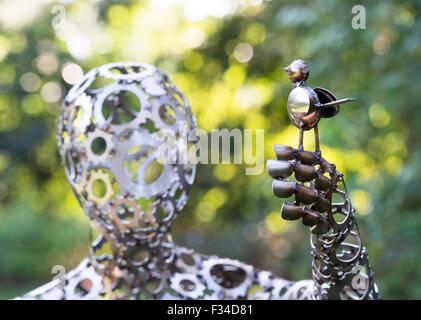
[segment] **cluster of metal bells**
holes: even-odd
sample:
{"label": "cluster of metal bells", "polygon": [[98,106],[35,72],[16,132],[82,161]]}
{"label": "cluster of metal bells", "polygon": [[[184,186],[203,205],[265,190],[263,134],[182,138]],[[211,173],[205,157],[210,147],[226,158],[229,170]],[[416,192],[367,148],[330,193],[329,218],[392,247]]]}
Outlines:
{"label": "cluster of metal bells", "polygon": [[[374,275],[369,264],[367,251],[362,244],[355,217],[355,212],[348,195],[343,178],[343,174],[336,170],[336,166],[321,157],[319,152],[312,152],[294,148],[284,145],[275,145],[274,149],[277,159],[267,161],[268,174],[274,179],[272,187],[274,195],[280,198],[292,198],[293,201],[284,202],[281,209],[281,216],[286,220],[296,220],[301,219],[303,224],[310,227],[312,234],[311,238],[313,262],[312,269],[314,284],[314,298],[319,299],[380,299],[374,280]],[[355,287],[355,276],[359,277],[364,286]],[[294,175],[295,180],[287,180]],[[332,202],[335,197],[337,202]]]}
{"label": "cluster of metal bells", "polygon": [[[270,176],[275,179],[273,182],[273,192],[277,197],[284,198],[288,198],[294,195],[295,203],[285,202],[282,207],[281,212],[282,217],[287,220],[296,220],[302,217],[302,222],[308,226],[313,227],[313,232],[317,234],[323,234],[327,232],[329,228],[329,224],[327,220],[321,217],[321,214],[332,208],[330,200],[332,193],[336,191],[336,187],[331,178],[327,177],[326,174],[336,174],[334,167],[315,152],[293,149],[292,147],[283,145],[275,145],[274,149],[278,160],[268,160],[267,165],[268,171]],[[297,182],[284,179],[291,176],[293,173]],[[310,208],[304,207],[311,204]]]}

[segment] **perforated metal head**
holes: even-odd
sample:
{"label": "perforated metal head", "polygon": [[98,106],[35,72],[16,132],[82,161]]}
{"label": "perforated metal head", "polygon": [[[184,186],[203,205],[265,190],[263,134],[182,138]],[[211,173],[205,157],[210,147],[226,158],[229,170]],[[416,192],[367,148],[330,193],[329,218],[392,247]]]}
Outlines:
{"label": "perforated metal head", "polygon": [[[182,128],[186,128],[187,133],[196,127],[196,122],[191,113],[188,102],[183,94],[160,69],[148,64],[125,62],[104,65],[88,72],[68,93],[64,100],[62,113],[59,122],[58,139],[61,155],[67,176],[81,205],[91,217],[101,215],[114,225],[130,228],[138,228],[144,223],[154,219],[156,223],[161,222],[169,225],[185,204],[195,175],[195,166],[191,164],[170,164],[159,161],[158,149],[165,141],[160,137],[159,130],[172,130],[177,138]],[[172,153],[177,154],[175,145]]]}

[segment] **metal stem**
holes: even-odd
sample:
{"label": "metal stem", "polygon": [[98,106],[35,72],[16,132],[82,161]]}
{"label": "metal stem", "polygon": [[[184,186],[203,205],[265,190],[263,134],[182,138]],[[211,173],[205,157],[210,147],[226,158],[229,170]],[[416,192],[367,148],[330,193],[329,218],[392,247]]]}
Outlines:
{"label": "metal stem", "polygon": [[318,153],[320,153],[319,138],[318,126],[316,125],[314,128],[315,144],[315,151]]}
{"label": "metal stem", "polygon": [[320,105],[319,108],[323,108],[328,107],[334,105],[342,104],[354,101],[356,101],[356,99],[354,98],[346,98],[342,99],[329,102],[325,104]]}

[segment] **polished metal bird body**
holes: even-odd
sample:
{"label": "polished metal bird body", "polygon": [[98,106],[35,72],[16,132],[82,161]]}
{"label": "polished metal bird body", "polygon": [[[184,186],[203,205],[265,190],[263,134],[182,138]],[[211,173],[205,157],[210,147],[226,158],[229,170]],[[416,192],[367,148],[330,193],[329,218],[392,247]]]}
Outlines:
{"label": "polished metal bird body", "polygon": [[315,144],[316,152],[320,152],[319,146],[318,123],[321,118],[329,118],[333,117],[339,113],[339,105],[356,100],[352,98],[347,98],[338,100],[331,92],[323,88],[317,88],[313,89],[305,84],[309,74],[309,69],[306,63],[302,60],[294,60],[289,66],[283,69],[288,75],[294,86],[289,95],[287,104],[288,110],[288,114],[292,122],[300,131],[299,149],[303,149],[303,132],[314,129],[315,133]]}

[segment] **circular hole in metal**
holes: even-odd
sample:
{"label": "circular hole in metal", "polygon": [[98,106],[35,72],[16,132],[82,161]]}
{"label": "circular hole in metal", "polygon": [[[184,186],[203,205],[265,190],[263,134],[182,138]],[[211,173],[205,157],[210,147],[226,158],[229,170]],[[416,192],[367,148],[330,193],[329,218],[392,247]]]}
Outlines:
{"label": "circular hole in metal", "polygon": [[123,67],[112,67],[114,68],[110,68],[109,71],[116,74],[127,74],[127,73]]}
{"label": "circular hole in metal", "polygon": [[180,257],[184,263],[185,264],[189,266],[193,266],[195,265],[195,261],[193,257],[189,254],[185,253],[182,253]]}
{"label": "circular hole in metal", "polygon": [[[95,76],[94,82],[93,80],[87,89],[86,89],[87,91],[104,88],[105,87],[111,84],[115,80],[107,78],[101,76],[97,76],[96,78]],[[81,85],[80,87],[82,87]]]}
{"label": "circular hole in metal", "polygon": [[148,291],[151,292],[155,293],[156,292],[160,289],[162,282],[162,280],[160,278],[154,277],[147,282],[146,286],[145,286]]}
{"label": "circular hole in metal", "polygon": [[[93,222],[91,222],[91,240],[92,244],[89,253],[90,258],[101,268],[107,267],[108,262],[112,260],[113,254],[113,250],[110,244],[107,239],[103,236],[99,230],[98,230]],[[96,239],[93,242],[92,239]]]}
{"label": "circular hole in metal", "polygon": [[139,100],[137,96],[131,92],[126,90],[122,90],[118,92],[112,93],[105,98],[102,108],[102,113],[105,119],[113,124],[121,125],[129,122],[133,120],[140,111],[141,106]]}
{"label": "circular hole in metal", "polygon": [[184,290],[189,291],[194,291],[196,286],[195,283],[188,279],[185,279],[180,281],[180,287]]}
{"label": "circular hole in metal", "polygon": [[336,192],[333,192],[332,195],[332,203],[337,204],[345,203],[344,202],[344,197],[340,194]]}
{"label": "circular hole in metal", "polygon": [[278,294],[280,297],[286,293],[287,289],[286,287],[282,287],[279,291]]}
{"label": "circular hole in metal", "polygon": [[141,264],[145,263],[149,260],[150,254],[148,250],[143,248],[136,248],[138,249],[134,249],[130,254],[131,260],[136,263]]}
{"label": "circular hole in metal", "polygon": [[107,189],[105,182],[101,179],[97,179],[93,182],[92,189],[92,190],[95,196],[99,198],[101,198],[105,196]]}
{"label": "circular hole in metal", "polygon": [[75,288],[74,292],[76,296],[82,297],[86,295],[91,289],[93,285],[92,281],[89,278],[85,278],[80,281]]}
{"label": "circular hole in metal", "polygon": [[334,213],[332,216],[336,223],[341,224],[344,222],[347,217],[348,216],[344,214],[341,212],[337,212],[339,213]]}
{"label": "circular hole in metal", "polygon": [[168,125],[174,125],[176,121],[176,114],[172,107],[166,104],[164,104],[160,106],[159,111],[160,118]]}
{"label": "circular hole in metal", "polygon": [[169,201],[165,201],[159,205],[157,212],[157,218],[162,221],[168,220],[171,216],[172,217],[174,210],[173,204]]}
{"label": "circular hole in metal", "polygon": [[145,171],[145,177],[144,177],[146,185],[147,184],[151,184],[156,181],[157,181],[161,174],[163,170],[163,165],[159,163],[155,160],[153,160],[148,166]]}
{"label": "circular hole in metal", "polygon": [[133,219],[134,215],[134,208],[127,204],[120,204],[116,209],[117,214],[120,220],[127,221],[127,222]]}
{"label": "circular hole in metal", "polygon": [[227,264],[217,264],[211,268],[210,273],[216,282],[223,287],[229,289],[234,288],[240,285],[246,279],[246,274],[245,270],[239,267],[233,265]]}
{"label": "circular hole in metal", "polygon": [[107,145],[105,139],[101,137],[98,137],[94,139],[91,144],[91,149],[93,153],[97,155],[101,155],[105,152]]}

